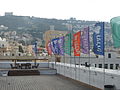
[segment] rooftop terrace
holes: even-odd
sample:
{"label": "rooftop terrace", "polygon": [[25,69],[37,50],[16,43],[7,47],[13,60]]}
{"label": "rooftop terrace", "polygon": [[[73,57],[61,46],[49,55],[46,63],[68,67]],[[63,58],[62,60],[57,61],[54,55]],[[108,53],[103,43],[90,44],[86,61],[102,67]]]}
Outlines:
{"label": "rooftop terrace", "polygon": [[4,77],[0,77],[0,90],[96,90],[91,87],[86,86],[86,84],[84,87],[84,85],[77,82],[71,79],[69,79],[59,75],[42,75],[38,76],[14,76]]}

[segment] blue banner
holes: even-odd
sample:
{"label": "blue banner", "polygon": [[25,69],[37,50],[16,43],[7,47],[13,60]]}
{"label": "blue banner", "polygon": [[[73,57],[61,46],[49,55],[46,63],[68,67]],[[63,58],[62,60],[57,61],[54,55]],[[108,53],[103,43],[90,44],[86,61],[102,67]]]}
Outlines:
{"label": "blue banner", "polygon": [[54,40],[53,38],[51,44],[52,48],[52,52],[55,54],[59,54],[59,46],[58,42],[59,38],[55,38]]}
{"label": "blue banner", "polygon": [[64,55],[64,35],[63,37],[59,37],[58,43],[59,49],[59,53],[60,55]]}
{"label": "blue banner", "polygon": [[93,48],[93,52],[96,54],[100,55],[104,55],[104,22],[99,22],[95,24],[95,29],[96,29],[94,33],[93,34],[93,46],[94,44]]}

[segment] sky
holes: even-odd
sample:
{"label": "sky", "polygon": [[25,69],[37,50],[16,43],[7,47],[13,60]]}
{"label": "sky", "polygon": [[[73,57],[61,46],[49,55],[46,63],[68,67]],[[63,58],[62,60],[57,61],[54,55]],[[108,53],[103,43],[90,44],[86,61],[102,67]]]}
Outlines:
{"label": "sky", "polygon": [[14,15],[27,16],[31,16],[43,18],[49,18],[64,19],[68,19],[72,17],[76,18],[78,20],[84,20],[105,21],[110,22],[110,19],[117,16],[120,16],[120,0],[0,0],[0,15],[3,16],[5,12],[13,12]]}

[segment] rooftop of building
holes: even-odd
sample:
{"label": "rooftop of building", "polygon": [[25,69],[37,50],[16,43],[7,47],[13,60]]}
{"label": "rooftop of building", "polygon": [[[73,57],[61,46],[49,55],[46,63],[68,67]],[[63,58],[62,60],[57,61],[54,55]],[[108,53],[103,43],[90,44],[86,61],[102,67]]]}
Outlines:
{"label": "rooftop of building", "polygon": [[77,82],[71,79],[69,79],[59,75],[42,75],[38,76],[16,76],[12,77],[14,76],[4,77],[0,77],[1,81],[0,79],[0,90],[93,90],[93,88],[86,86],[84,86],[84,85]]}

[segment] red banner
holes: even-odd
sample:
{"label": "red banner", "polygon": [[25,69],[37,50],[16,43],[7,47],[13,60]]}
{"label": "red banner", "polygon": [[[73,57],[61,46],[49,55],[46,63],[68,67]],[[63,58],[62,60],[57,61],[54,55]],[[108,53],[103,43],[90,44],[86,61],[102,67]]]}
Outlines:
{"label": "red banner", "polygon": [[52,55],[51,45],[49,41],[46,46],[47,52],[48,50],[48,55]]}
{"label": "red banner", "polygon": [[74,52],[74,56],[80,56],[80,40],[81,32],[78,32],[74,34],[73,37],[73,44]]}

